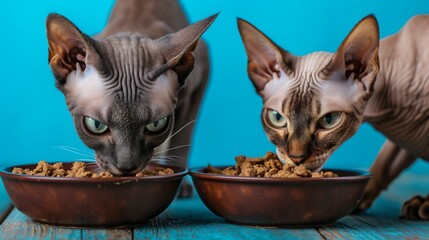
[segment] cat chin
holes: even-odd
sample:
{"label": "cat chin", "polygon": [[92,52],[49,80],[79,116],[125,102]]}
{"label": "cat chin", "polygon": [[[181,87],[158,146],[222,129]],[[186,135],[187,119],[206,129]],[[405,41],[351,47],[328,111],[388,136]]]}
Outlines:
{"label": "cat chin", "polygon": [[[311,159],[305,159],[302,163],[305,167],[313,172],[319,172],[323,167],[334,150],[335,149],[331,149],[316,157]],[[297,164],[290,159],[286,154],[286,156],[280,153],[280,152],[277,148],[276,151],[279,160],[284,164],[289,164],[293,166],[297,166]]]}
{"label": "cat chin", "polygon": [[122,173],[117,167],[112,164],[106,164],[102,162],[96,157],[96,161],[98,166],[105,171],[107,171],[111,172],[114,176],[118,176],[122,175]]}
{"label": "cat chin", "polygon": [[[313,172],[318,172],[322,169],[326,162],[327,156],[325,160],[315,160],[305,161],[303,164],[305,167]],[[314,166],[315,165],[318,167],[314,168]],[[320,163],[321,162],[323,163]]]}
{"label": "cat chin", "polygon": [[285,156],[282,154],[281,153],[278,149],[276,149],[276,153],[278,157],[279,160],[284,164],[289,164],[293,166],[297,166],[295,162],[294,162],[289,158],[286,156]]}
{"label": "cat chin", "polygon": [[118,168],[115,164],[112,164],[106,163],[100,160],[100,158],[96,155],[95,157],[97,165],[104,170],[107,171],[111,172],[114,176],[130,175],[136,174],[138,172],[142,170],[146,167],[147,163],[143,161],[140,164],[136,169],[130,172],[126,172],[124,175],[124,172]]}

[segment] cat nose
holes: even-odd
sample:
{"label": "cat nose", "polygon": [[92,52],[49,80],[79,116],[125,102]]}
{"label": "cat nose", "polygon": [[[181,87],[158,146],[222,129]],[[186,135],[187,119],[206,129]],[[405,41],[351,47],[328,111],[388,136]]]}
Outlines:
{"label": "cat nose", "polygon": [[138,165],[131,164],[129,163],[118,163],[120,164],[116,164],[117,169],[123,174],[131,174],[135,172],[138,168]]}
{"label": "cat nose", "polygon": [[298,165],[299,164],[304,160],[306,156],[302,155],[298,156],[292,155],[288,155],[288,156],[294,163]]}
{"label": "cat nose", "polygon": [[129,173],[133,172],[136,168],[137,167],[122,167],[118,169],[125,173]]}

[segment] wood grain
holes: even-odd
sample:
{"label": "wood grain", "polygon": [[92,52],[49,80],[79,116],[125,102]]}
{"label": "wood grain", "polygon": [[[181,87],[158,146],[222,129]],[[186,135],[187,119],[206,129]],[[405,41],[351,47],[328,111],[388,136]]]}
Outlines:
{"label": "wood grain", "polygon": [[13,209],[9,215],[4,222],[0,226],[0,239],[59,239],[81,239],[81,230],[48,225],[44,224],[40,224],[33,221],[24,215],[17,209]]}
{"label": "wood grain", "polygon": [[0,226],[0,239],[76,239],[132,239],[132,229],[86,229],[70,228],[37,223],[28,218],[17,209],[13,209],[12,211],[6,219]]}
{"label": "wood grain", "polygon": [[328,239],[360,239],[364,238],[379,239],[429,239],[429,225],[427,222],[419,221],[409,221],[380,217],[376,217],[364,215],[362,216],[349,216],[344,218],[337,222],[334,226],[321,228],[318,229],[322,236]]}
{"label": "wood grain", "polygon": [[119,239],[124,240],[133,239],[133,228],[129,228],[131,229],[83,229],[82,232],[82,238],[80,239],[91,240],[101,239],[106,240],[115,240]]}
{"label": "wood grain", "polygon": [[190,200],[181,200],[177,199],[170,207],[167,211],[155,219],[150,221],[148,225],[135,229],[134,234],[135,239],[203,239],[207,238],[212,239],[295,239],[299,238],[308,239],[323,239],[316,229],[288,229],[272,228],[252,227],[233,224],[225,222],[223,219],[210,212],[203,204],[199,198],[195,198]]}

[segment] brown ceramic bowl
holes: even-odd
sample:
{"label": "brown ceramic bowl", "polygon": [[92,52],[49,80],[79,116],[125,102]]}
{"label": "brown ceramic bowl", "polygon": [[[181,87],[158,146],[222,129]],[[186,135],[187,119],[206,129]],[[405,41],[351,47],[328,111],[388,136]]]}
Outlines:
{"label": "brown ceramic bowl", "polygon": [[[264,178],[231,176],[207,173],[207,168],[193,168],[189,171],[196,189],[203,202],[214,213],[230,222],[249,225],[291,227],[310,227],[331,225],[338,219],[350,213],[358,204],[363,194],[366,184],[371,177],[368,172],[358,171],[349,171],[330,169],[325,170],[335,172],[340,176],[336,178]],[[223,169],[227,167],[215,167]]]}
{"label": "brown ceramic bowl", "polygon": [[[122,227],[140,224],[158,215],[166,209],[174,199],[183,178],[187,173],[186,169],[178,167],[162,166],[171,168],[176,173],[167,175],[140,177],[120,177],[93,179],[89,178],[60,178],[24,175],[11,173],[13,167],[9,167],[0,172],[4,185],[13,204],[23,213],[37,222],[66,226],[85,227]],[[95,163],[86,163],[86,169],[95,172],[100,171]],[[17,167],[34,169],[37,164],[17,166]],[[65,169],[69,169],[72,163],[64,163]],[[153,169],[160,165],[149,165],[147,169]]]}

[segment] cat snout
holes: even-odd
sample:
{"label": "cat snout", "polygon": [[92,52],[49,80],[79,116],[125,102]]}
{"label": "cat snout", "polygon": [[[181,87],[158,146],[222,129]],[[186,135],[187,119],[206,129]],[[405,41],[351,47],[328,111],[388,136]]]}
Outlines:
{"label": "cat snout", "polygon": [[118,169],[124,173],[130,173],[137,169],[137,166],[126,166],[124,167],[118,166]]}
{"label": "cat snout", "polygon": [[288,156],[295,164],[299,165],[306,157],[305,155],[288,155]]}
{"label": "cat snout", "polygon": [[146,164],[141,163],[139,164],[135,164],[128,162],[124,163],[117,163],[116,166],[121,173],[124,174],[133,174],[141,170]]}

